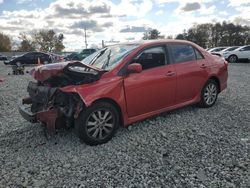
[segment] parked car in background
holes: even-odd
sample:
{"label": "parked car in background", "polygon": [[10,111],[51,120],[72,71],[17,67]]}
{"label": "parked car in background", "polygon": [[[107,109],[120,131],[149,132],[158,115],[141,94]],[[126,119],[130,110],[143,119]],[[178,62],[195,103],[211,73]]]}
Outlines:
{"label": "parked car in background", "polygon": [[7,56],[5,56],[1,54],[0,55],[0,61],[4,61],[7,60]]}
{"label": "parked car in background", "polygon": [[61,62],[65,61],[65,57],[62,55],[57,54],[53,53],[49,53],[49,54],[51,57],[53,63],[56,62]]}
{"label": "parked car in background", "polygon": [[232,51],[230,51],[223,53],[224,58],[230,62],[231,63],[236,63],[240,61],[250,61],[250,45],[245,45],[247,46],[243,46],[236,49]]}
{"label": "parked car in background", "polygon": [[50,55],[46,53],[40,52],[29,52],[27,53],[22,55],[8,61],[5,61],[4,64],[9,65],[17,65],[17,66],[21,65],[25,65],[38,64],[39,60],[40,62],[40,64],[45,64],[52,63],[52,60]]}
{"label": "parked car in background", "polygon": [[230,47],[229,47],[221,51],[222,54],[225,53],[236,50],[236,49],[240,47],[241,46],[232,46]]}
{"label": "parked car in background", "polygon": [[228,47],[220,51],[216,52],[210,52],[211,54],[216,55],[222,57],[224,57],[224,55],[222,54],[227,53],[236,49],[240,47],[241,46],[231,46],[233,47]]}
{"label": "parked car in background", "polygon": [[86,49],[82,50],[82,51],[78,53],[79,52],[74,52],[64,58],[67,60],[78,60],[80,61],[92,54],[98,50],[95,49]]}
{"label": "parked car in background", "polygon": [[53,132],[62,126],[74,127],[80,138],[88,144],[93,145],[101,144],[110,140],[113,136],[117,128],[122,125],[127,126],[135,122],[163,112],[171,110],[192,104],[198,104],[202,107],[211,107],[215,104],[218,94],[224,90],[227,86],[227,63],[224,59],[212,55],[197,45],[188,41],[178,40],[154,40],[120,44],[115,45],[104,48],[88,57],[81,62],[71,61],[55,64],[46,65],[35,68],[30,72],[37,82],[31,81],[28,86],[29,97],[20,101],[19,106],[19,110],[22,116],[31,122],[41,122],[46,125],[49,130]]}
{"label": "parked car in background", "polygon": [[212,48],[207,51],[211,53],[214,52],[219,52],[229,47],[214,47],[216,48]]}

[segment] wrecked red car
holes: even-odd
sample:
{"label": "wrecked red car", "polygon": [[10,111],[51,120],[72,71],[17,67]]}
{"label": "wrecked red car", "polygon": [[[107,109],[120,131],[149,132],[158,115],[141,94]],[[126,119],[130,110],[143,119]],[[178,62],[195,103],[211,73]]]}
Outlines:
{"label": "wrecked red car", "polygon": [[102,49],[88,57],[81,62],[76,61],[45,65],[37,67],[30,72],[37,81],[35,82],[31,81],[28,86],[29,97],[22,99],[19,105],[19,110],[23,117],[31,122],[40,122],[46,125],[48,129],[52,132],[62,127],[74,127],[80,138],[89,145],[95,145],[104,143],[110,140],[119,126],[127,126],[135,122],[158,114],[164,112],[192,104],[198,104],[202,107],[210,107],[214,105],[217,99],[217,95],[227,87],[227,62],[223,59],[219,57],[211,55],[202,48],[191,42],[174,40],[156,40],[113,45]]}

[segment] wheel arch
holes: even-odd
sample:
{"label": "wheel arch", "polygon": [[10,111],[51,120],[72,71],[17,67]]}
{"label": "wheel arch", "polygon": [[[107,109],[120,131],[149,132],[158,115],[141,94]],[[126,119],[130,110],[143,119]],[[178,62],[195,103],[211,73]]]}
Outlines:
{"label": "wheel arch", "polygon": [[229,61],[230,57],[234,56],[238,59],[236,60],[237,62],[239,58],[237,54],[230,54],[227,59],[228,59]]}
{"label": "wheel arch", "polygon": [[211,76],[208,80],[214,80],[217,84],[219,88],[219,92],[221,92],[221,86],[219,78],[215,76]]}
{"label": "wheel arch", "polygon": [[106,102],[111,104],[117,109],[119,116],[120,120],[119,118],[120,126],[124,126],[124,121],[123,117],[124,119],[120,105],[114,100],[110,98],[100,98],[96,100],[91,103],[92,106],[94,103],[102,102]]}
{"label": "wheel arch", "polygon": [[238,59],[238,55],[233,53],[234,54],[230,54],[228,57],[232,56],[236,56]]}

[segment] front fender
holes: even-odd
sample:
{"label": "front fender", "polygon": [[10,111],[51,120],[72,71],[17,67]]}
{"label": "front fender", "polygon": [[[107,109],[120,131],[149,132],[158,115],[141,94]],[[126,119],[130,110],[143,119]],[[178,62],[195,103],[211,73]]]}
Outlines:
{"label": "front fender", "polygon": [[104,98],[112,99],[113,100],[120,106],[126,105],[125,104],[125,99],[123,87],[123,79],[122,77],[118,77],[116,78],[112,78],[108,79],[100,80],[94,83],[79,85],[72,85],[61,88],[59,89],[63,92],[68,93],[76,93],[80,96],[86,107],[90,106],[94,101]]}

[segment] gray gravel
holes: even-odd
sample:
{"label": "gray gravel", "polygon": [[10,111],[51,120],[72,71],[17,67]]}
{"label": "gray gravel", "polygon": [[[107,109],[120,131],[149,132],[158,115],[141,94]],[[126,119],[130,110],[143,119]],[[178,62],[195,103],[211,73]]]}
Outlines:
{"label": "gray gravel", "polygon": [[9,68],[0,63],[0,75],[5,77],[6,81],[0,85],[0,187],[63,187],[187,187],[250,187],[250,68],[250,64],[234,64],[229,67],[229,80],[228,89],[219,96],[217,103],[212,109],[202,109],[192,106],[173,111],[151,119],[136,123],[127,129],[121,128],[109,143],[99,146],[91,147],[81,143],[72,131],[61,131],[56,135],[48,139],[44,136],[43,128],[38,124],[34,125],[26,121],[19,115],[16,104],[18,99],[26,95],[26,86],[31,77],[27,74],[23,76],[7,75]]}

